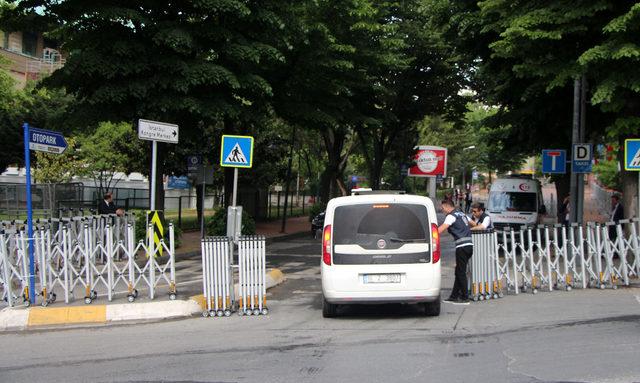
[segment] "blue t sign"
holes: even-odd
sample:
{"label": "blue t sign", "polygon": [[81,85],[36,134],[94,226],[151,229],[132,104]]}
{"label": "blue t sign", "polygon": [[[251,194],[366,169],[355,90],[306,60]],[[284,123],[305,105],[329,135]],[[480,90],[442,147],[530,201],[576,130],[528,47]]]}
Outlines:
{"label": "blue t sign", "polygon": [[566,173],[566,151],[557,149],[547,149],[542,151],[542,173],[562,174]]}

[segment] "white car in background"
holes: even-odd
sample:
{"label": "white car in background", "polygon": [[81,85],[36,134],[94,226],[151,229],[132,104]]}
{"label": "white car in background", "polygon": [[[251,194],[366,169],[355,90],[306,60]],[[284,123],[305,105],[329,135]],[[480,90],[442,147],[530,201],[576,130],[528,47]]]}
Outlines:
{"label": "white car in background", "polygon": [[424,305],[426,315],[437,316],[440,312],[441,268],[439,235],[435,209],[431,200],[425,197],[389,192],[360,192],[355,195],[331,199],[327,205],[322,236],[322,249],[321,272],[324,317],[335,317],[338,305],[349,304],[413,303]]}

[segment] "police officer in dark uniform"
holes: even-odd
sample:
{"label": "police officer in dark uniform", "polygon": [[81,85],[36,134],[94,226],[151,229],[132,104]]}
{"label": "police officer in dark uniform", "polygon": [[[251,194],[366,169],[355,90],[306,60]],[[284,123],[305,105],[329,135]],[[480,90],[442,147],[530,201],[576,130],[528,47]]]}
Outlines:
{"label": "police officer in dark uniform", "polygon": [[452,202],[445,200],[441,202],[441,211],[446,214],[445,222],[439,226],[438,231],[441,235],[446,230],[453,236],[456,244],[456,255],[455,280],[451,295],[446,301],[457,303],[468,303],[468,288],[466,272],[467,270],[467,264],[473,253],[473,246],[468,218],[463,212],[455,208]]}

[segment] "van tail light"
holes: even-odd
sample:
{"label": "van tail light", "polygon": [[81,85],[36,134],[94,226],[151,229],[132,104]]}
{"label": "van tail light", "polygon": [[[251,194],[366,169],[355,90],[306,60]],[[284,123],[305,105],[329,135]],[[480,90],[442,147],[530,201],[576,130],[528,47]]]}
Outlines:
{"label": "van tail light", "polygon": [[322,248],[323,262],[327,265],[331,265],[331,225],[328,225],[324,227],[324,228],[322,240]]}
{"label": "van tail light", "polygon": [[437,263],[440,259],[441,254],[440,243],[440,238],[438,230],[438,226],[436,224],[432,224],[431,226],[432,244],[432,263]]}

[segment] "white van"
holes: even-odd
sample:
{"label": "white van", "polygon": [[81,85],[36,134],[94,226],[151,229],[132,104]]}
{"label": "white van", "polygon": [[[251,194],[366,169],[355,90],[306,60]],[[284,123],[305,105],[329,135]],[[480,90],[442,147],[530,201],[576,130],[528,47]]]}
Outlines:
{"label": "white van", "polygon": [[374,191],[332,199],[327,206],[323,228],[321,269],[323,300],[323,317],[334,317],[339,304],[374,304],[394,302],[417,303],[424,305],[426,315],[437,316],[440,312],[440,298],[441,278],[440,247],[435,208],[430,198],[412,195],[383,193]]}
{"label": "white van", "polygon": [[495,229],[503,229],[508,227],[518,230],[523,226],[528,225],[535,225],[541,223],[542,216],[546,214],[546,210],[543,199],[540,181],[535,179],[514,176],[512,177],[498,179],[491,185],[486,210],[491,219]]}

